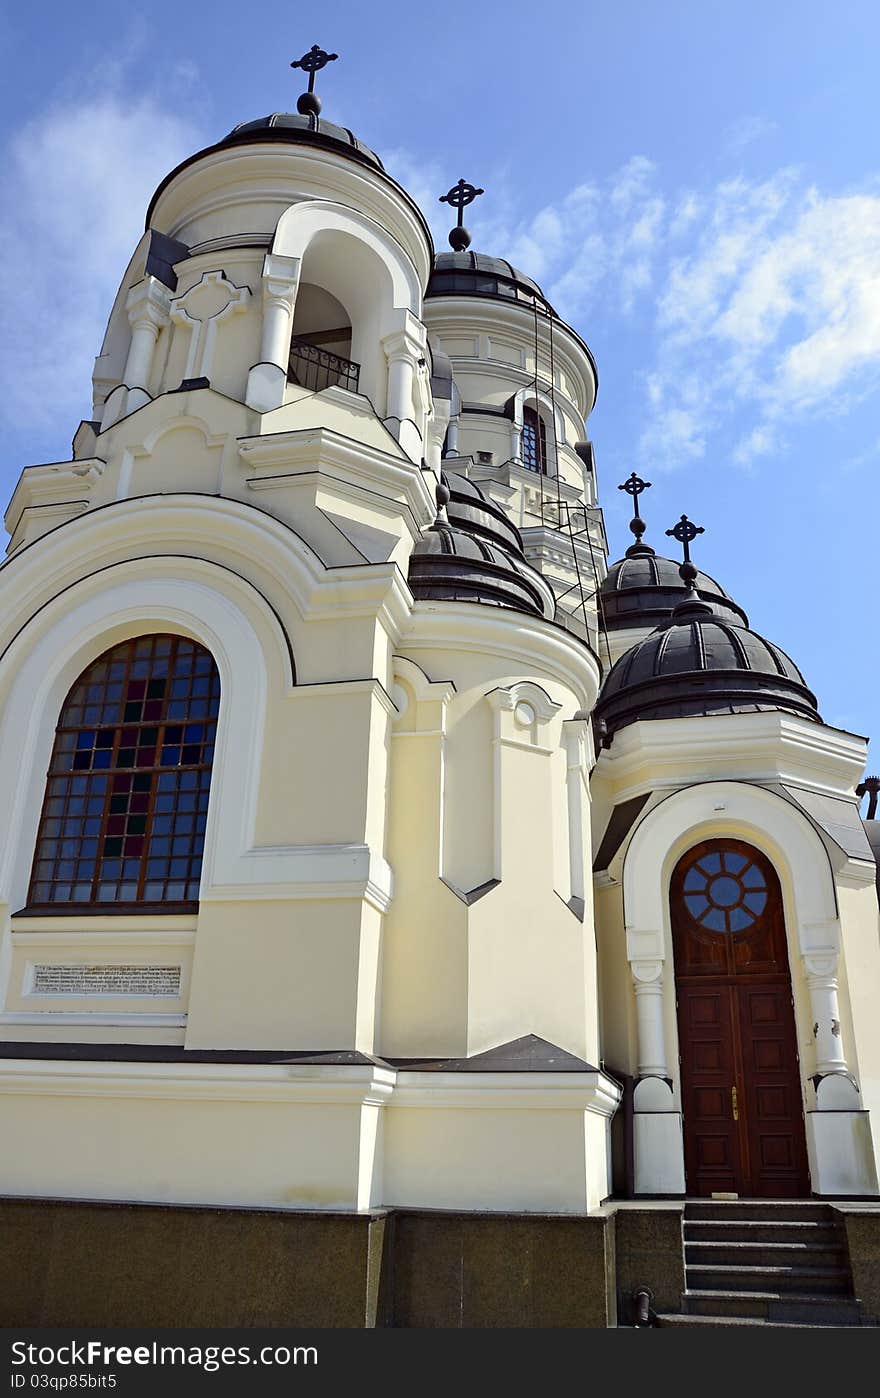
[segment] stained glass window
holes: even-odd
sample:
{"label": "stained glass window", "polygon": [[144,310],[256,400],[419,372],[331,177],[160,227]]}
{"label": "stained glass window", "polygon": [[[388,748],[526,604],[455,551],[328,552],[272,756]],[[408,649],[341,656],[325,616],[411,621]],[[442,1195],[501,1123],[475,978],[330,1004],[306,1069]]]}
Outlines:
{"label": "stained glass window", "polygon": [[683,882],[684,904],[692,918],[702,926],[712,931],[734,933],[747,930],[765,910],[768,900],[768,890],[765,874],[759,865],[742,852],[726,849],[716,849],[697,858],[687,870]]}
{"label": "stained glass window", "polygon": [[117,904],[194,904],[198,896],[220,690],[219,675],[212,657],[201,645],[177,635],[153,635],[124,642],[104,654],[83,673],[66,698],[57,727],[36,848],[28,904],[30,910],[72,904],[110,911]]}

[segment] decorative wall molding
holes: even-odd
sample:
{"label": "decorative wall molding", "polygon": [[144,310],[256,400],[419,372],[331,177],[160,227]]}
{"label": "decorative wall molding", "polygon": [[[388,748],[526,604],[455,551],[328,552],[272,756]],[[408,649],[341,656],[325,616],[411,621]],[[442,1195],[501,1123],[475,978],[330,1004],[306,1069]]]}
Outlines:
{"label": "decorative wall molding", "polygon": [[205,271],[199,280],[182,295],[173,299],[170,304],[170,318],[176,324],[190,330],[190,341],[183,379],[188,380],[204,377],[211,381],[218,326],[224,321],[247,310],[251,292],[247,286],[237,286],[228,280],[222,270]]}

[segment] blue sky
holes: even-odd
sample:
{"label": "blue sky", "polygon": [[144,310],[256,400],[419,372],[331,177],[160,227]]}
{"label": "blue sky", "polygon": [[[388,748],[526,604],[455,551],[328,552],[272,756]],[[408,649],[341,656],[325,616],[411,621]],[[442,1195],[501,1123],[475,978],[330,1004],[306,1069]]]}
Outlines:
{"label": "blue sky", "polygon": [[844,0],[831,11],[819,0],[590,0],[586,3],[365,4],[327,0],[320,6],[155,1],[142,21],[110,0],[74,7],[51,0],[41,7],[9,6],[0,20],[4,81],[0,94],[0,262],[6,274],[0,305],[0,494],[7,498],[23,465],[69,457],[71,433],[89,410],[89,378],[115,288],[137,238],[151,190],[176,161],[245,119],[293,107],[302,79],[286,65],[316,41],[341,55],[320,79],[327,117],[353,127],[422,203],[442,248],[447,217],[436,197],[462,174],[487,190],[469,216],[475,249],[509,257],[537,279],[597,355],[601,393],[590,425],[613,555],[627,546],[627,505],[615,486],[634,468],[654,483],[643,506],[654,546],[683,510],[707,528],[694,555],[747,608],[754,628],[783,646],[799,662],[828,722],[880,739],[876,626],[870,602],[879,595],[871,518],[880,441],[880,158],[876,69],[880,8],[867,0]]}

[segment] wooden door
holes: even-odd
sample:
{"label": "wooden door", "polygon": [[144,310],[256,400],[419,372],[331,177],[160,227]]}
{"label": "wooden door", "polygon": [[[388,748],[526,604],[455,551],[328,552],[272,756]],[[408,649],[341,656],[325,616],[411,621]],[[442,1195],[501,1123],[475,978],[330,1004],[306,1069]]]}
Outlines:
{"label": "wooden door", "polygon": [[775,870],[762,854],[742,841],[710,841],[692,848],[675,869],[670,889],[681,1066],[687,1192],[699,1196],[730,1191],[744,1197],[802,1197],[809,1194],[800,1076],[781,892]]}

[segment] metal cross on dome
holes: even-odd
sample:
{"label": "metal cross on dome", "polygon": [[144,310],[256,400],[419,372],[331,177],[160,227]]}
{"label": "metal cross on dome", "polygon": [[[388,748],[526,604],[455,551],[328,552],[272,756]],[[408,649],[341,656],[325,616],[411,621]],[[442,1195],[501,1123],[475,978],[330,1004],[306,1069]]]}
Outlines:
{"label": "metal cross on dome", "polygon": [[455,251],[463,251],[469,246],[471,239],[468,231],[463,224],[463,210],[486,191],[460,178],[456,185],[452,186],[446,194],[440,197],[439,202],[446,202],[458,211],[457,225],[448,235],[450,244]]}
{"label": "metal cross on dome", "polygon": [[646,489],[651,488],[651,483],[642,479],[633,471],[628,479],[617,488],[625,492],[630,496],[633,506],[633,517],[629,524],[630,531],[634,534],[637,543],[641,543],[641,539],[646,529],[646,525],[639,512],[639,497]]}
{"label": "metal cross on dome", "polygon": [[673,537],[682,544],[684,553],[684,563],[691,563],[689,545],[699,535],[705,532],[703,526],[697,526],[683,513],[674,528],[665,530],[667,536]]}
{"label": "metal cross on dome", "polygon": [[297,101],[297,109],[301,114],[317,117],[321,109],[321,100],[314,91],[315,73],[340,57],[335,53],[329,53],[315,44],[301,58],[290,63],[292,69],[300,68],[309,75],[309,84],[307,92],[300,95]]}

